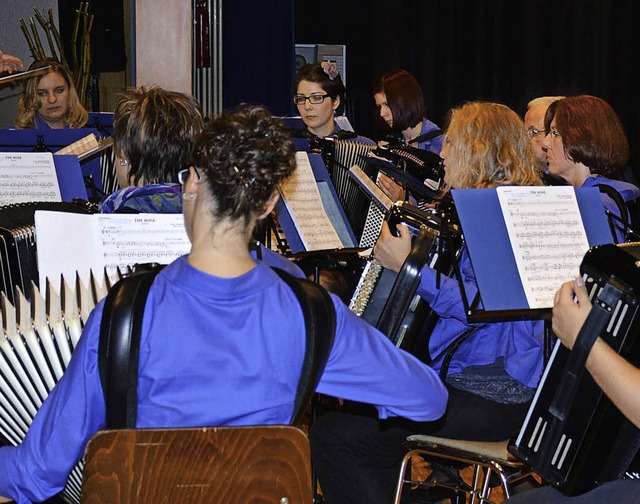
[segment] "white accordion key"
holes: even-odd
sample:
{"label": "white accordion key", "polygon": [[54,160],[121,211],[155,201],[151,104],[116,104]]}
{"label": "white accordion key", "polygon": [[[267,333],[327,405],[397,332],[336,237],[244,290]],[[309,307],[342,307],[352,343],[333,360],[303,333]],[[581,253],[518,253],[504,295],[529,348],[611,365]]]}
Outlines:
{"label": "white accordion key", "polygon": [[53,335],[47,321],[46,312],[46,305],[45,301],[36,285],[32,281],[31,310],[31,317],[33,326],[38,336],[43,347],[44,351],[55,377],[56,382],[61,378],[66,366],[61,360],[57,351]]}
{"label": "white accordion key", "polygon": [[[61,298],[53,288],[49,280],[47,278],[46,289],[46,308],[49,325],[53,334],[54,340],[62,358],[64,369],[68,366],[73,348],[71,345],[64,323],[61,305]],[[65,282],[61,279],[61,285]]]}
{"label": "white accordion key", "polygon": [[31,308],[29,303],[20,289],[16,287],[14,290],[14,298],[16,301],[17,325],[27,348],[32,357],[30,361],[35,363],[37,374],[31,377],[37,383],[39,388],[43,388],[47,393],[41,398],[44,400],[55,384],[55,381],[42,348],[40,344],[39,339],[34,329],[31,318]]}
{"label": "white accordion key", "polygon": [[65,279],[62,279],[61,294],[61,301],[64,324],[68,333],[72,348],[75,348],[81,334],[82,328],[76,294],[69,286]]}

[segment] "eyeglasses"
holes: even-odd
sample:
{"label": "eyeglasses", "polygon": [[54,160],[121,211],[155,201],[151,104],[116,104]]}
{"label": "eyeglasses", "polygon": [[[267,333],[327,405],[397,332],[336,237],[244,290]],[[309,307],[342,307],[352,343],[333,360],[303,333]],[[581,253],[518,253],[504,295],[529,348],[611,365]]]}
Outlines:
{"label": "eyeglasses", "polygon": [[193,167],[196,174],[198,181],[201,177],[198,168],[192,165],[189,166],[179,171],[177,175],[178,182],[182,185],[183,185],[188,178],[191,166],[192,167]]}
{"label": "eyeglasses", "polygon": [[540,135],[542,135],[542,137],[546,136],[546,130],[542,129],[543,130],[540,130],[534,127],[530,127],[527,129],[527,133],[530,138],[535,138],[539,136]]}
{"label": "eyeglasses", "polygon": [[322,95],[318,94],[314,94],[309,96],[301,95],[294,95],[293,100],[294,104],[299,105],[304,105],[307,99],[313,105],[320,104],[324,102],[325,98],[329,97],[329,94],[324,94]]}

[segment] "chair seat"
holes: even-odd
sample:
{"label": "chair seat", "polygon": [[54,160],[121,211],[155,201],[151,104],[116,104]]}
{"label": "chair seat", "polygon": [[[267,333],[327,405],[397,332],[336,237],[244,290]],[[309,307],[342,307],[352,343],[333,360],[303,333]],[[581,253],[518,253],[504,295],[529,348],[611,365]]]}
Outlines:
{"label": "chair seat", "polygon": [[426,435],[412,435],[407,438],[407,447],[412,450],[417,449],[427,449],[437,451],[444,454],[453,454],[457,456],[484,463],[495,462],[508,466],[515,467],[525,465],[522,461],[513,456],[508,450],[509,440],[493,442],[470,441],[464,440],[444,438]]}

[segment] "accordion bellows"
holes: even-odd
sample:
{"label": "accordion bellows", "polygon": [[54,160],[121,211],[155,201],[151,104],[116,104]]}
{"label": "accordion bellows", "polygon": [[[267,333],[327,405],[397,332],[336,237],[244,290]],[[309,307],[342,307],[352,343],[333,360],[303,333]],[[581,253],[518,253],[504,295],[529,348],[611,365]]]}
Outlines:
{"label": "accordion bellows", "polygon": [[[106,294],[110,286],[106,273],[101,283],[91,277],[90,286],[86,287],[77,278],[73,289],[63,278],[58,294],[48,282],[44,297],[36,285],[32,282],[30,301],[17,286],[13,295],[15,300],[13,305],[3,292],[0,299],[0,316],[3,332],[0,336],[0,433],[9,444],[16,445],[22,441],[38,410],[66,369],[90,312]],[[80,502],[83,464],[81,460],[72,471],[62,495],[65,502],[76,503]]]}

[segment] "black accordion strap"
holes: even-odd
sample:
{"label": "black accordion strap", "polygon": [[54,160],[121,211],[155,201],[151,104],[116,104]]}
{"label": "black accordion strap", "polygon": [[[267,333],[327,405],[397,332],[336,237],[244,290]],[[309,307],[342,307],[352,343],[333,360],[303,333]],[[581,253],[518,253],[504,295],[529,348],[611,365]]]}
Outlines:
{"label": "black accordion strap", "polygon": [[603,330],[610,318],[614,307],[622,297],[623,293],[619,286],[614,285],[613,281],[609,281],[598,295],[591,310],[578,334],[572,350],[567,361],[563,376],[549,408],[549,412],[561,422],[565,421],[574,399],[581,376],[584,371],[587,358],[596,340]]}
{"label": "black accordion strap", "polygon": [[158,271],[151,270],[133,274],[120,280],[110,289],[105,301],[100,328],[99,353],[98,362],[106,409],[106,429],[135,428],[137,415],[137,389],[139,348],[143,314],[149,289]]}
{"label": "black accordion strap", "polygon": [[[122,279],[111,288],[105,301],[100,330],[99,355],[99,369],[106,407],[106,429],[135,428],[137,415],[137,385],[140,338],[145,305],[149,289],[159,270],[141,272]],[[272,268],[291,289],[298,299],[304,314],[306,335],[305,357],[297,389],[291,423],[298,423],[318,383],[333,345],[336,323],[335,309],[331,297],[322,287],[307,280],[294,277],[283,270]]]}
{"label": "black accordion strap", "polygon": [[303,311],[305,321],[306,337],[305,357],[299,381],[291,420],[291,424],[298,424],[318,383],[324,369],[332,347],[335,334],[336,320],[335,308],[332,300],[328,293],[320,286],[308,280],[297,278],[278,268],[272,268],[291,289],[297,297]]}
{"label": "black accordion strap", "polygon": [[436,129],[431,131],[417,137],[413,139],[408,142],[409,145],[421,142],[425,142],[432,139],[437,137],[443,134],[443,131],[439,129]]}

